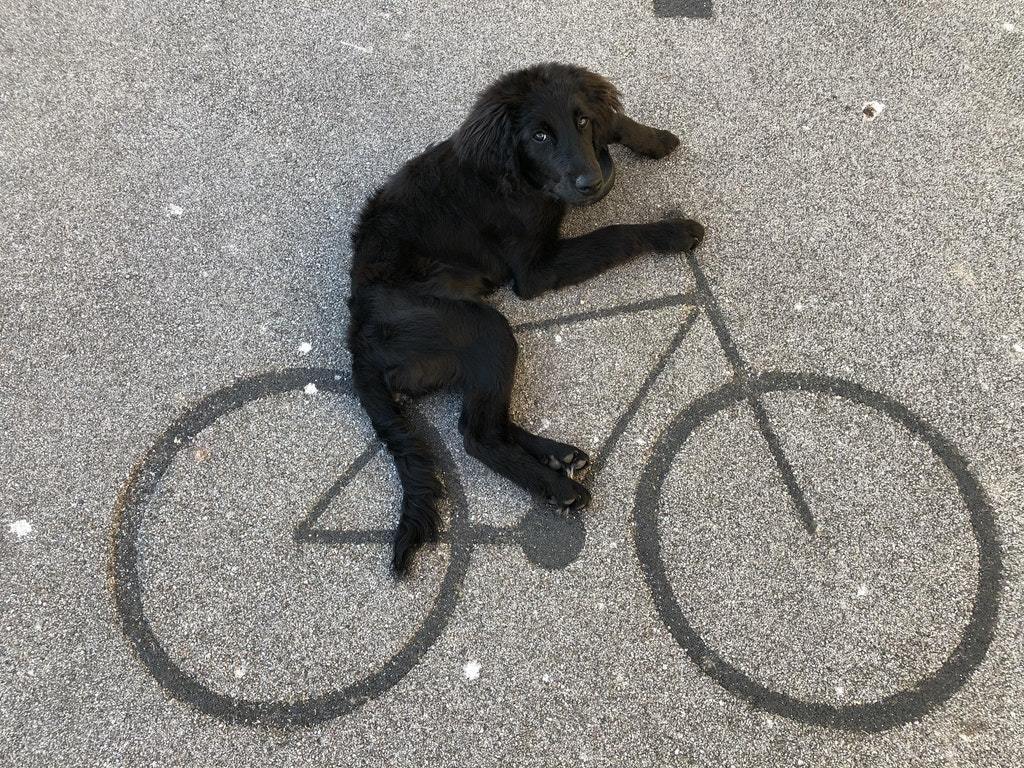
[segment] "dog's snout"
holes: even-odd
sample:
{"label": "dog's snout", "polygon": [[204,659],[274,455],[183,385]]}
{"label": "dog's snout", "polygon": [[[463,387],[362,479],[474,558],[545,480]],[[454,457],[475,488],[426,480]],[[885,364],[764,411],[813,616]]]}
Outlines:
{"label": "dog's snout", "polygon": [[574,184],[577,190],[583,194],[591,194],[599,188],[603,179],[600,173],[596,172],[588,172],[575,177]]}

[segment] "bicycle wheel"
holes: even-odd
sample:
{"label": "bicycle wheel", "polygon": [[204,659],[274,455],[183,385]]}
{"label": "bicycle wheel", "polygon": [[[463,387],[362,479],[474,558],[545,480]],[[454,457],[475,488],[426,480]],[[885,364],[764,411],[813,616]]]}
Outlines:
{"label": "bicycle wheel", "polygon": [[146,668],[168,694],[226,722],[288,727],[311,725],[349,713],[397,684],[434,644],[454,611],[458,589],[469,565],[470,547],[465,536],[467,502],[453,460],[436,431],[426,423],[422,425],[444,470],[452,511],[450,525],[450,555],[434,602],[421,624],[399,651],[381,663],[376,671],[336,690],[307,698],[270,700],[236,698],[215,690],[184,669],[167,651],[147,617],[139,558],[144,510],[160,491],[161,481],[175,457],[193,439],[221,417],[259,399],[302,389],[312,383],[321,391],[343,394],[350,392],[348,377],[334,370],[294,368],[241,380],[201,399],[168,427],[133,469],[117,497],[111,538],[110,579],[115,610],[123,631]]}
{"label": "bicycle wheel", "polygon": [[[992,641],[997,616],[1002,570],[1002,556],[993,513],[974,474],[959,450],[906,407],[884,395],[843,379],[811,374],[769,372],[752,377],[745,386],[735,380],[702,397],[675,416],[658,441],[640,479],[633,512],[635,541],[638,556],[660,618],[693,662],[721,686],[757,709],[806,723],[871,733],[918,719],[954,695],[983,660]],[[924,443],[952,475],[969,518],[978,553],[978,582],[969,617],[952,652],[937,669],[917,681],[913,686],[871,702],[838,705],[801,699],[763,685],[723,658],[703,640],[684,615],[667,575],[658,528],[658,501],[675,457],[694,430],[716,413],[746,401],[749,394],[760,395],[787,391],[835,396],[872,409],[899,424]]]}

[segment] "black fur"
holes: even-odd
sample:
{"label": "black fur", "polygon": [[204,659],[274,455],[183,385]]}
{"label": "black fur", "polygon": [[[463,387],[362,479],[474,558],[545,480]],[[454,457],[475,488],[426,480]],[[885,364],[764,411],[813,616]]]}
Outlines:
{"label": "black fur", "polygon": [[461,390],[463,402],[459,425],[467,452],[520,486],[558,506],[578,510],[587,504],[591,494],[572,476],[590,461],[579,448],[534,435],[509,421],[509,407],[518,347],[505,317],[483,301],[489,292],[510,282],[520,298],[529,299],[551,289],[576,284],[638,254],[655,251],[675,253],[695,248],[704,234],[699,223],[678,218],[638,225],[611,225],[577,238],[559,239],[559,227],[568,205],[590,204],[604,196],[615,180],[607,145],[617,142],[652,158],[664,157],[679,144],[673,133],[644,126],[623,115],[616,87],[603,78],[579,67],[547,63],[507,74],[482,92],[466,120],[454,135],[408,162],[369,199],[353,234],[349,337],[355,389],[376,431],[393,456],[405,496],[394,541],[393,568],[401,575],[417,548],[436,537],[439,523],[436,507],[442,488],[430,449],[413,429],[403,411],[400,395],[416,396],[447,386]]}

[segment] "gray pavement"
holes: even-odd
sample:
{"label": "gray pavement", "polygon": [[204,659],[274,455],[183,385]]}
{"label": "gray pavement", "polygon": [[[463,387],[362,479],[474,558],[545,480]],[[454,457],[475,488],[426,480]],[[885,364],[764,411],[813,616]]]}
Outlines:
{"label": "gray pavement", "polygon": [[[1019,2],[795,3],[714,1],[711,18],[656,17],[653,3],[538,2],[461,4],[344,1],[331,4],[3,3],[0,16],[0,765],[20,766],[575,765],[642,766],[1015,766],[1024,762],[1022,563],[1024,523],[1024,7]],[[396,514],[396,480],[346,387],[348,231],[365,196],[406,158],[454,129],[480,87],[502,71],[549,58],[586,64],[620,85],[629,114],[682,136],[680,151],[658,163],[619,153],[619,183],[605,202],[569,217],[570,233],[680,207],[709,227],[699,258],[716,303],[710,305],[685,258],[647,257],[584,286],[526,304],[503,292],[494,300],[521,329],[522,358],[514,411],[524,425],[595,450],[594,503],[581,523],[539,514],[523,494],[460,453],[452,395],[430,397],[419,408],[448,449],[449,534],[418,560],[410,581],[393,584],[379,537]],[[798,372],[754,379],[759,397],[744,401],[711,320],[728,327],[737,353],[755,370]],[[818,528],[809,535],[798,514],[802,503]],[[885,105],[871,121],[861,111],[869,100]]]}

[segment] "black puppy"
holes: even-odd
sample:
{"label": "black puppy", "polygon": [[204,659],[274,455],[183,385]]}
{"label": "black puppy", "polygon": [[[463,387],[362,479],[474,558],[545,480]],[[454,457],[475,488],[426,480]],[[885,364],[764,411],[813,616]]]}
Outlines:
{"label": "black puppy", "polygon": [[506,318],[482,300],[491,290],[510,282],[519,298],[530,299],[548,290],[578,283],[645,251],[679,252],[696,248],[704,233],[700,224],[679,218],[637,225],[611,225],[577,238],[559,239],[559,227],[569,205],[586,205],[601,199],[614,184],[614,168],[607,147],[616,141],[643,155],[661,159],[680,143],[674,134],[639,124],[622,113],[616,88],[605,79],[580,67],[551,63],[508,73],[482,92],[467,119],[454,135],[410,161],[367,202],[353,236],[349,337],[355,389],[377,433],[392,454],[405,494],[394,542],[393,569],[401,575],[417,548],[437,535],[439,520],[436,508],[442,489],[432,452],[411,426],[401,406],[401,395],[417,396],[444,387],[458,387],[463,397],[459,426],[467,452],[525,489],[561,507],[577,510],[587,505],[591,494],[571,476],[588,465],[589,457],[578,448],[535,435],[510,421],[509,408],[518,348]]}

